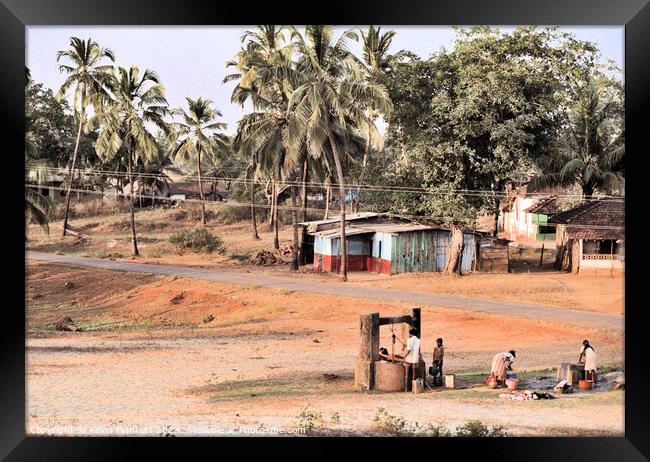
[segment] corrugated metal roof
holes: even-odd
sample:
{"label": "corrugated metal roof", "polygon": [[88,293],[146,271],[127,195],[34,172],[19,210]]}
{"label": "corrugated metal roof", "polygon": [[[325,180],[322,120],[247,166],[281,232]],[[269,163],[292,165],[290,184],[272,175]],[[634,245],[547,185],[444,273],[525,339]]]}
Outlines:
{"label": "corrugated metal roof", "polygon": [[[440,227],[414,223],[406,223],[402,224],[398,223],[371,223],[360,226],[350,225],[346,226],[346,235],[352,235],[367,234],[379,232],[396,235],[400,233],[417,231],[441,229]],[[328,238],[336,237],[341,233],[339,228],[332,229],[315,233],[316,235]]]}
{"label": "corrugated metal roof", "polygon": [[[375,230],[363,227],[352,227],[346,226],[346,231],[345,229],[346,236],[365,234],[370,234],[375,232]],[[340,232],[340,228],[332,229],[320,232],[314,234],[321,237],[330,238],[335,238],[339,236]]]}
{"label": "corrugated metal roof", "polygon": [[[335,223],[340,221],[340,215],[331,218],[320,220],[297,223],[297,226],[311,226],[315,227],[324,224],[328,224]],[[380,214],[371,212],[363,212],[355,214],[346,214],[346,222],[359,220],[376,217]]]}

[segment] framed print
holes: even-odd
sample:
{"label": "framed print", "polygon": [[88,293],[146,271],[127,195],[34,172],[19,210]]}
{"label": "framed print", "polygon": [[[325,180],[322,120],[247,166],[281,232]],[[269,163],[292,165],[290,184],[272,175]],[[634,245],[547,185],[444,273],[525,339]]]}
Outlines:
{"label": "framed print", "polygon": [[251,6],[196,2],[3,1],[0,11],[4,65],[0,84],[10,170],[24,149],[22,211],[13,186],[6,203],[15,207],[2,230],[13,265],[4,279],[17,300],[5,307],[2,456],[8,459],[112,457],[164,437],[202,437],[174,440],[176,444],[221,442],[329,448],[329,440],[379,449],[388,437],[405,437],[421,451],[477,449],[488,459],[648,460],[647,355],[644,344],[642,211],[644,159],[641,140],[646,126],[650,7],[644,2],[459,2],[452,4],[334,2],[315,15],[299,4]]}

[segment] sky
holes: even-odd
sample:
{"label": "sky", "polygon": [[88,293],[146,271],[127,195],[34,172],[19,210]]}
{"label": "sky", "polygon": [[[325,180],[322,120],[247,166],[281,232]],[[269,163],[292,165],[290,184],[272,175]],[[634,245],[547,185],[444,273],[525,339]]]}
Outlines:
{"label": "sky", "polygon": [[[26,30],[26,64],[30,69],[34,80],[56,91],[64,80],[64,76],[59,73],[56,58],[57,51],[68,48],[70,37],[91,38],[104,47],[110,48],[116,54],[116,64],[123,66],[137,65],[142,71],[147,68],[155,70],[166,88],[166,97],[171,107],[186,107],[186,97],[211,99],[223,115],[222,121],[228,124],[227,134],[233,134],[236,130],[236,124],[244,112],[241,107],[230,102],[230,96],[235,82],[223,84],[222,79],[231,72],[224,64],[235,55],[241,46],[240,38],[244,31],[256,26],[138,27],[106,26],[102,27],[44,26],[28,26]],[[424,58],[441,48],[452,49],[455,33],[451,27],[433,26],[412,27],[398,26],[382,26],[382,30],[395,30],[396,34],[389,52],[409,50]],[[572,32],[578,39],[592,41],[600,48],[602,61],[612,59],[619,68],[624,68],[624,28],[618,26],[592,27],[560,27],[561,31]],[[350,47],[355,53],[361,47],[353,42]],[[499,27],[506,32],[513,27]],[[336,27],[338,33],[347,27]]]}

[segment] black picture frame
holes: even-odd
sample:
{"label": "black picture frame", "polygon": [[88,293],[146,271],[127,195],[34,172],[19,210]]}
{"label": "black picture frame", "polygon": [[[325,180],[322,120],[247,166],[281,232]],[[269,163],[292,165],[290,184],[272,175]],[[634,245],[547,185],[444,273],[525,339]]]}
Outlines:
{"label": "black picture frame", "polygon": [[[2,63],[0,74],[0,96],[6,185],[10,185],[4,201],[11,213],[0,228],[7,272],[3,279],[6,293],[12,293],[12,304],[4,297],[3,318],[12,320],[0,334],[2,367],[0,374],[0,457],[10,460],[95,459],[116,459],[132,454],[132,445],[149,447],[152,443],[168,445],[169,439],[127,438],[53,438],[25,437],[25,344],[24,311],[18,309],[24,302],[24,220],[18,192],[20,161],[24,143],[24,70],[26,25],[224,25],[269,23],[292,24],[320,23],[337,24],[440,25],[465,24],[524,25],[625,25],[626,140],[629,148],[626,175],[626,235],[625,358],[626,379],[625,438],[507,438],[472,440],[456,438],[439,439],[415,438],[409,441],[409,449],[400,444],[399,453],[431,457],[443,448],[458,451],[477,449],[481,459],[520,460],[647,460],[650,455],[650,424],[648,389],[650,374],[643,310],[644,263],[648,261],[643,237],[642,202],[645,198],[643,174],[649,171],[644,164],[648,149],[644,135],[648,130],[650,66],[650,6],[646,0],[590,0],[446,1],[427,2],[416,0],[401,4],[387,0],[376,0],[371,2],[329,1],[325,8],[311,8],[307,2],[286,1],[281,4],[251,4],[169,0],[150,1],[118,0],[0,0],[0,44]],[[306,458],[304,448],[322,455],[335,450],[329,439],[293,438],[267,438],[261,441],[266,447],[287,444],[296,448],[296,454]],[[354,440],[367,449],[386,450],[371,439]],[[187,455],[186,444],[198,442],[193,438],[173,438]],[[249,440],[236,443],[248,455]],[[208,450],[214,450],[214,444],[204,441]],[[633,207],[637,207],[641,212],[636,219]]]}

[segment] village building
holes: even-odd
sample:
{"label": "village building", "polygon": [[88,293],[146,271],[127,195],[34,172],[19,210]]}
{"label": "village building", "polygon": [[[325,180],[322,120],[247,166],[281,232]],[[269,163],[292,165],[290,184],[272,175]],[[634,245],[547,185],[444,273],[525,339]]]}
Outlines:
{"label": "village building", "polygon": [[[412,272],[442,272],[447,264],[451,231],[437,224],[422,223],[400,217],[374,213],[346,214],[346,229],[347,271],[367,271],[391,275]],[[296,224],[306,227],[308,235],[304,248],[313,245],[313,254],[305,260],[310,264],[313,260],[314,269],[319,272],[338,272],[340,255],[340,220],[338,216],[329,219]],[[485,245],[481,247],[484,236],[476,231],[467,230],[463,234],[463,250],[461,262],[461,272],[477,271],[482,267],[495,272],[508,272],[507,241],[501,240],[497,241],[486,237]],[[492,251],[498,246],[503,251],[495,253]],[[489,261],[481,262],[482,254]]]}
{"label": "village building", "polygon": [[527,184],[516,186],[510,182],[506,188],[507,196],[502,204],[498,220],[498,230],[506,238],[513,241],[555,241],[556,237],[554,227],[547,224],[550,218],[561,211],[557,195],[527,193]]}
{"label": "village building", "polygon": [[559,269],[576,273],[581,272],[592,272],[607,274],[624,271],[625,251],[625,224],[624,199],[608,199],[592,200],[567,211],[555,215],[549,220],[549,224],[556,226],[556,264]]}
{"label": "village building", "polygon": [[26,188],[30,189],[42,195],[47,197],[53,202],[64,197],[63,185],[65,178],[63,174],[51,170],[46,163],[38,160],[33,160],[26,163],[25,168],[25,180]]}
{"label": "village building", "polygon": [[[170,184],[165,195],[171,199],[177,200],[196,199],[201,199],[198,182],[176,182]],[[213,181],[206,181],[201,183],[204,200],[219,201],[225,201],[228,192],[217,190]]]}

